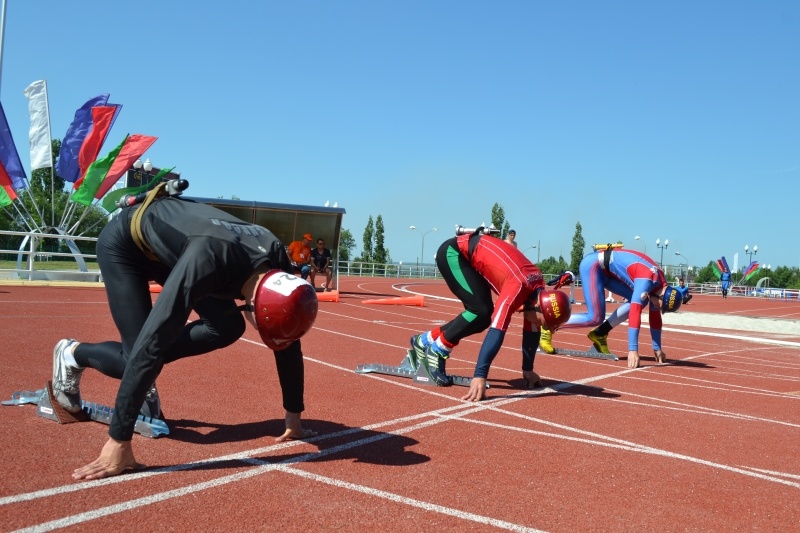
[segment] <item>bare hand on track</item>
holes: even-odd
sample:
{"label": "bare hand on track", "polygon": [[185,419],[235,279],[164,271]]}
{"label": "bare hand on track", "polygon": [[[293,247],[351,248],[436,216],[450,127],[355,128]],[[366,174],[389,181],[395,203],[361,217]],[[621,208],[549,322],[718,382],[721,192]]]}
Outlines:
{"label": "bare hand on track", "polygon": [[73,479],[78,480],[88,480],[99,479],[112,476],[117,475],[129,469],[140,469],[145,467],[136,461],[133,453],[131,441],[119,441],[109,438],[103,448],[99,457],[91,463],[75,470],[72,475]]}
{"label": "bare hand on track", "polygon": [[471,382],[469,391],[466,395],[461,398],[462,400],[473,401],[479,401],[485,398],[486,380],[485,378],[473,378]]}

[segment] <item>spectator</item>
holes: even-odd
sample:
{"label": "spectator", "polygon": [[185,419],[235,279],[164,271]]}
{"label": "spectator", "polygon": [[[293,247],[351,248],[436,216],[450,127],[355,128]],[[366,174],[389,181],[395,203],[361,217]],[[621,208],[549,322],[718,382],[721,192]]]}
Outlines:
{"label": "spectator", "polygon": [[518,248],[518,244],[515,240],[516,234],[515,230],[511,229],[508,233],[507,237],[504,241],[512,245],[516,248]]}
{"label": "spectator", "polygon": [[289,245],[288,250],[289,257],[296,271],[299,271],[302,278],[307,279],[311,269],[311,250],[310,245],[313,240],[311,233],[306,233],[301,240],[294,241]]}
{"label": "spectator", "polygon": [[334,288],[332,285],[332,255],[330,250],[326,248],[323,239],[317,239],[317,246],[311,252],[311,262],[310,279],[311,285],[316,287],[315,282],[316,274],[325,274],[326,278],[325,289],[326,292]]}
{"label": "spectator", "polygon": [[689,287],[686,286],[683,278],[679,278],[679,284],[677,288],[676,288],[680,294],[682,298],[682,303],[687,304],[691,300],[692,296],[689,292]]}

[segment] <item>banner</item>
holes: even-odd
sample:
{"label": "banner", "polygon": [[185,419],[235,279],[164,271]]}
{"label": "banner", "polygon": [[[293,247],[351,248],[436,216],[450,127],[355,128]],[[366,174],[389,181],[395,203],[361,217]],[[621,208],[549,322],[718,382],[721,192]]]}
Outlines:
{"label": "banner", "polygon": [[52,155],[46,83],[45,79],[34,82],[25,89],[24,93],[29,102],[30,126],[29,136],[30,146],[31,170],[52,167]]}

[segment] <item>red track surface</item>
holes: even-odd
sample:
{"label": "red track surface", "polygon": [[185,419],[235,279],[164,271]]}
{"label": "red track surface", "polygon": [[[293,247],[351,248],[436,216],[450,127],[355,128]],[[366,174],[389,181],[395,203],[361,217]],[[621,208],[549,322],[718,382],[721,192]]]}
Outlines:
{"label": "red track surface", "polygon": [[[89,422],[62,426],[36,416],[34,406],[1,407],[0,529],[45,531],[60,527],[102,531],[172,530],[391,531],[451,531],[509,529],[516,531],[798,531],[800,523],[800,336],[701,326],[668,326],[664,334],[665,353],[678,364],[658,365],[648,356],[639,370],[628,370],[624,358],[617,362],[539,354],[535,363],[546,388],[521,391],[519,323],[513,324],[491,372],[489,400],[476,404],[459,401],[467,389],[425,387],[400,377],[355,374],[360,363],[400,364],[410,335],[452,318],[460,309],[442,282],[348,277],[338,303],[322,302],[315,329],[302,341],[306,358],[306,426],[321,433],[310,441],[274,444],[283,427],[280,393],[272,355],[253,330],[233,346],[213,354],[182,360],[166,367],[157,381],[172,434],[160,439],[133,438],[137,457],[150,469],[96,482],[71,482],[70,472],[95,458],[106,438],[106,426]],[[0,359],[0,398],[9,399],[15,390],[42,388],[50,376],[52,347],[62,336],[97,342],[115,334],[102,289],[0,285],[3,350]],[[698,295],[680,312],[800,320],[800,303]],[[112,406],[117,382],[87,370],[82,383],[83,398]],[[463,341],[447,364],[450,373],[471,376],[482,335]],[[426,307],[365,305],[360,300],[409,295],[405,290],[426,295]],[[561,330],[555,337],[556,346],[585,350],[587,330]],[[624,325],[611,334],[610,347],[615,353],[626,354]]]}

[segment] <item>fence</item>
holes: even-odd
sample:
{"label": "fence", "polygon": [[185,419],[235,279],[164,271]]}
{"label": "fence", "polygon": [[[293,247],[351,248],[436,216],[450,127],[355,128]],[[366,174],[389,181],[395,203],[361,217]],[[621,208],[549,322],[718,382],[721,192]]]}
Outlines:
{"label": "fence", "polygon": [[[89,268],[85,260],[96,262],[96,254],[81,252],[78,242],[94,250],[97,238],[59,234],[47,234],[32,232],[22,232],[0,231],[0,241],[3,247],[0,251],[0,257],[8,263],[15,263],[15,268],[0,268],[0,278],[13,278],[35,280],[103,281],[99,268]],[[439,269],[433,264],[385,264],[349,261],[339,261],[337,274],[361,277],[379,277],[429,279],[442,279]],[[768,298],[800,301],[800,289],[790,289],[755,286],[732,285],[729,290],[729,296]],[[687,283],[692,294],[721,294],[720,282],[710,283]],[[545,280],[551,280],[555,275],[546,273]],[[580,280],[576,280],[575,287],[580,287]],[[74,260],[74,268],[69,264]]]}
{"label": "fence", "polygon": [[[94,250],[97,238],[83,237],[60,234],[52,234],[33,232],[0,231],[0,241],[3,247],[0,251],[0,255],[5,261],[4,265],[9,263],[16,266],[12,268],[0,268],[0,277],[33,280],[102,281],[100,271],[96,268],[90,269],[86,262],[88,258],[96,263],[96,254],[81,252],[78,242]],[[70,266],[74,261],[74,267]]]}

